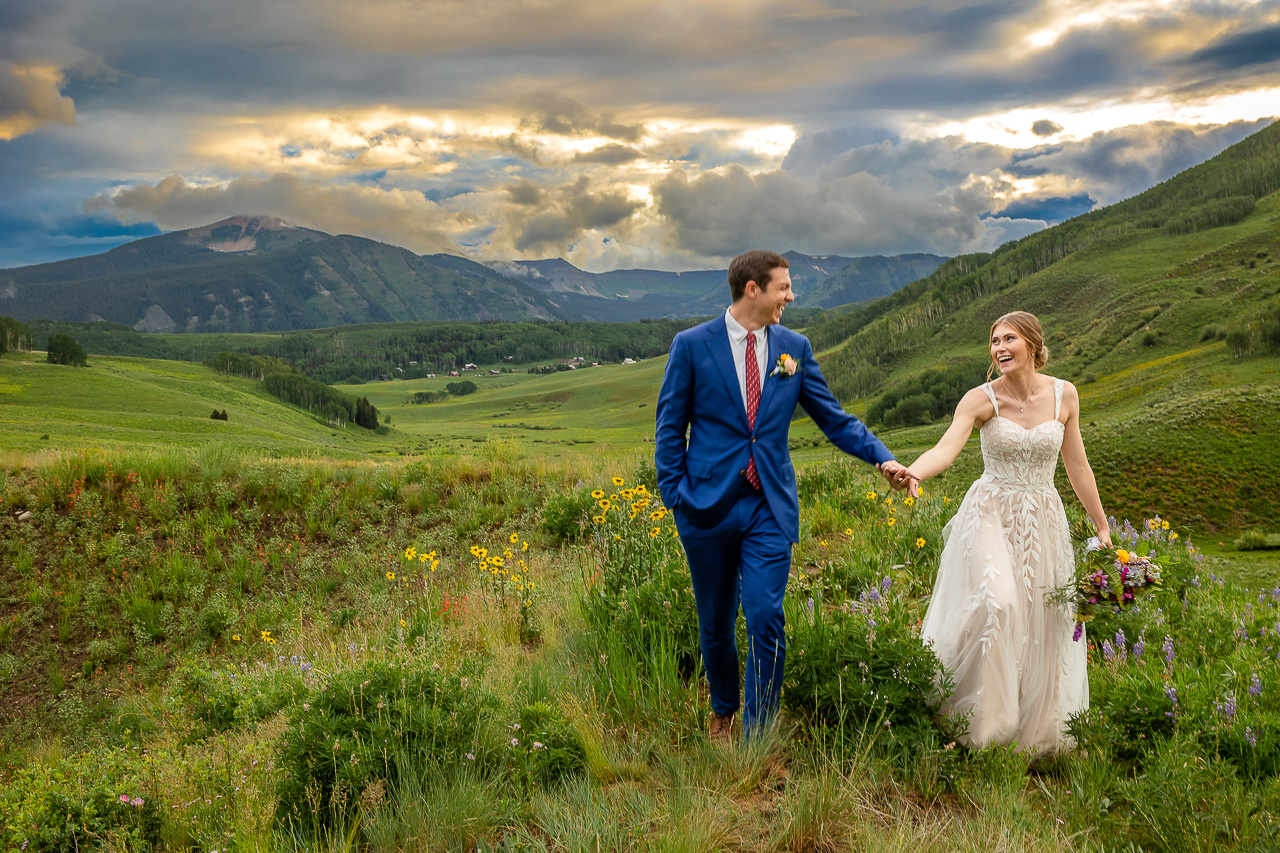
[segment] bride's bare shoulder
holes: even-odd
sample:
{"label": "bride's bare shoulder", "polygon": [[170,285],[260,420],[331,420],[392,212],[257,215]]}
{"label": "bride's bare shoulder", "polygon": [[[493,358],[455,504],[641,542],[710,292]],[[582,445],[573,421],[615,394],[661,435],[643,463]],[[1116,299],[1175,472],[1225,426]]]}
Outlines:
{"label": "bride's bare shoulder", "polygon": [[969,417],[974,423],[975,427],[979,427],[997,413],[984,384],[969,390],[961,399],[957,409],[957,417]]}

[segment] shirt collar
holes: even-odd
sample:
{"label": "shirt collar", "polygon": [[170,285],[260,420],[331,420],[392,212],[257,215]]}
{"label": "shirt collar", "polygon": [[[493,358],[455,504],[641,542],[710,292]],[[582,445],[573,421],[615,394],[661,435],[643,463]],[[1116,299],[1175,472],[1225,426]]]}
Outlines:
{"label": "shirt collar", "polygon": [[[732,344],[737,345],[745,345],[748,330],[737,321],[732,315],[728,309],[726,309],[725,317],[727,330],[729,338]],[[758,345],[764,343],[767,337],[767,332],[768,326],[761,329],[757,330],[756,341]]]}

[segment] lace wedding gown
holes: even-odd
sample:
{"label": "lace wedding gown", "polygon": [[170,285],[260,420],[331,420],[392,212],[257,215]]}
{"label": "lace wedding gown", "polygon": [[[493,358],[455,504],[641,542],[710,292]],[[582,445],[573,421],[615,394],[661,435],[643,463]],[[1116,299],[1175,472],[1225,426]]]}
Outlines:
{"label": "lace wedding gown", "polygon": [[1017,743],[1020,751],[1035,755],[1053,754],[1074,745],[1064,729],[1068,718],[1088,707],[1085,639],[1073,643],[1074,620],[1069,607],[1045,603],[1051,589],[1069,582],[1073,575],[1073,556],[1063,504],[1053,482],[1065,428],[1059,419],[1064,382],[1054,379],[1054,419],[1027,429],[1001,416],[990,384],[983,386],[997,412],[979,429],[985,472],[971,487],[944,532],[945,542],[933,593],[922,627],[922,639],[931,644],[956,687],[943,709],[970,713],[967,742],[974,746]]}

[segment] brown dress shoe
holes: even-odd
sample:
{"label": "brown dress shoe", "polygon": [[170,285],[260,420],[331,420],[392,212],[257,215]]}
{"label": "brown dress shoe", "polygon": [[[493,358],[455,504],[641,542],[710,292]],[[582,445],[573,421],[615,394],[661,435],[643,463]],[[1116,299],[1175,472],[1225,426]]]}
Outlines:
{"label": "brown dress shoe", "polygon": [[713,712],[709,725],[708,738],[711,743],[721,745],[728,745],[731,741],[731,736],[733,720],[733,715],[723,716]]}

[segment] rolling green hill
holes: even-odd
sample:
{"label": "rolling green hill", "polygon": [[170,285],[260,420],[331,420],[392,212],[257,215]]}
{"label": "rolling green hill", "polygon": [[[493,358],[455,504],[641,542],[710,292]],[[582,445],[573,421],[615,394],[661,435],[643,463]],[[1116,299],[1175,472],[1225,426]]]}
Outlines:
{"label": "rolling green hill", "polygon": [[[200,448],[219,443],[264,456],[327,456],[359,458],[397,446],[395,434],[377,435],[351,424],[334,429],[312,414],[284,404],[266,393],[260,381],[222,375],[198,364],[155,360],[92,356],[86,369],[47,364],[40,353],[11,353],[0,357],[0,449],[27,452],[119,447],[129,449],[176,447]],[[213,409],[228,411],[227,422],[210,418]]]}
{"label": "rolling green hill", "polygon": [[[1280,324],[1280,126],[1275,123],[1210,160],[1124,202],[1085,215],[1003,247],[993,254],[954,257],[931,275],[865,307],[837,316],[825,315],[807,329],[837,395],[864,410],[886,390],[908,385],[942,364],[986,369],[986,338],[993,319],[1017,308],[1038,314],[1045,328],[1051,357],[1047,372],[1073,380],[1081,390],[1086,442],[1101,478],[1105,504],[1131,514],[1160,507],[1177,511],[1183,520],[1216,529],[1276,523],[1280,478],[1280,428],[1275,417],[1279,361],[1270,345]],[[945,419],[937,426],[889,436],[899,443],[934,439],[954,404],[940,402],[922,420]]]}

